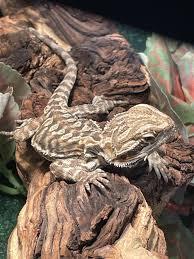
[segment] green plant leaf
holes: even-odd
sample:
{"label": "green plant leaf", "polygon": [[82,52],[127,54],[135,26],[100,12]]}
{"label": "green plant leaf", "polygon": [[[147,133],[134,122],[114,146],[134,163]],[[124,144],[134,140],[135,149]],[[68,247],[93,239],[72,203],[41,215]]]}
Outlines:
{"label": "green plant leaf", "polygon": [[189,124],[194,124],[194,102],[190,104],[186,103],[185,103],[181,102],[183,103],[178,104],[175,106],[174,107],[175,110],[179,115],[184,124],[188,125]]}
{"label": "green plant leaf", "polygon": [[186,101],[190,102],[193,101],[194,101],[194,55],[193,51],[189,51],[185,53],[177,62],[178,67],[182,84],[182,87],[186,97]]}
{"label": "green plant leaf", "polygon": [[[0,122],[0,131],[9,131],[14,130],[15,126],[15,121],[18,117],[20,113],[19,108],[21,106],[23,99],[27,97],[31,93],[31,89],[24,79],[20,73],[13,69],[9,66],[1,62],[0,63]],[[24,194],[25,190],[21,183],[18,182],[17,179],[12,171],[6,167],[7,163],[13,158],[15,149],[15,142],[10,140],[5,136],[0,135],[0,172],[8,181],[13,187],[7,186],[1,184],[0,189],[2,191],[12,194],[12,195],[21,193]]]}
{"label": "green plant leaf", "polygon": [[[21,74],[14,69],[2,62],[0,62],[0,77],[4,82],[5,84],[3,85],[13,87],[13,95],[16,102],[20,106],[24,98],[30,94],[31,92],[30,86],[26,83],[25,79],[23,78]],[[7,89],[0,89],[1,92],[3,92]]]}
{"label": "green plant leaf", "polygon": [[179,75],[178,70],[171,56],[170,50],[169,52],[166,42],[164,38],[156,34],[152,34],[152,36],[147,39],[146,46],[145,54],[147,55],[149,61],[148,62],[148,67],[151,72],[153,77],[155,80],[159,85],[161,87],[169,94],[170,94],[175,91],[175,95],[179,98],[184,99],[184,94],[181,88]]}
{"label": "green plant leaf", "polygon": [[0,163],[3,162],[5,164],[12,159],[13,159],[14,154],[15,150],[15,141],[11,140],[11,141],[6,138],[7,137],[1,136],[0,137]]}
{"label": "green plant leaf", "polygon": [[[20,114],[18,105],[15,101],[12,95],[12,92],[8,92],[4,93],[0,93],[0,129],[3,130],[12,130],[15,126],[15,120],[18,119],[19,114]],[[11,89],[12,91],[12,88]]]}
{"label": "green plant leaf", "polygon": [[[0,92],[0,106],[0,130],[5,131],[12,131],[15,127],[15,120],[18,119],[19,113],[19,106],[22,102],[24,98],[28,96],[32,92],[29,86],[26,82],[22,75],[8,65],[7,65],[2,62],[0,62]],[[1,158],[5,163],[9,161],[13,155],[15,149],[15,145],[13,141],[9,141],[5,136],[0,136],[0,152]]]}
{"label": "green plant leaf", "polygon": [[160,110],[167,114],[175,121],[177,126],[185,141],[186,142],[188,142],[188,135],[185,127],[183,123],[183,122],[179,116],[174,110],[171,105],[171,103],[169,99],[169,94],[161,87],[159,85],[152,74],[148,66],[149,60],[147,56],[143,53],[139,53],[140,56],[143,62],[146,66],[149,72],[150,76],[150,87],[151,91],[150,98],[150,104],[154,106]]}

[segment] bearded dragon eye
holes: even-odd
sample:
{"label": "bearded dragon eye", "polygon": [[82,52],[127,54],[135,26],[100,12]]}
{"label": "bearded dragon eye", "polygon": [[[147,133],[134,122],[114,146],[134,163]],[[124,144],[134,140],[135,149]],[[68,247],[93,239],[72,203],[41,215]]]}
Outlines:
{"label": "bearded dragon eye", "polygon": [[148,142],[150,142],[154,140],[154,137],[152,136],[147,136],[149,137],[144,137],[144,140]]}
{"label": "bearded dragon eye", "polygon": [[153,142],[155,138],[156,137],[152,134],[150,133],[145,135],[144,135],[142,139],[143,142],[148,143]]}

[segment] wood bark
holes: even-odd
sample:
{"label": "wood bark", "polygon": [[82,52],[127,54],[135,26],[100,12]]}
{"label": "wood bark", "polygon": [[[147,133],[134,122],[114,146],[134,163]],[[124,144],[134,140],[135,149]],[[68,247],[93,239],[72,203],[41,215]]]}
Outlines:
{"label": "wood bark", "polygon": [[[157,225],[155,218],[159,215],[177,188],[187,184],[193,176],[194,166],[194,150],[192,146],[184,143],[180,136],[171,143],[164,146],[166,158],[170,163],[168,184],[158,180],[154,172],[148,173],[146,164],[132,170],[122,170],[110,167],[104,169],[110,173],[111,188],[103,192],[93,186],[91,194],[86,194],[81,183],[69,184],[61,180],[56,180],[49,171],[49,162],[41,158],[32,148],[29,141],[17,144],[16,156],[17,168],[22,180],[28,189],[28,194],[26,202],[18,217],[17,224],[9,239],[8,246],[8,258],[30,258],[156,258],[167,258],[166,244],[164,234]],[[66,65],[48,47],[26,31],[24,27],[34,26],[41,32],[46,32],[67,50],[71,49],[71,54],[78,64],[78,74],[74,89],[69,104],[72,106],[85,103],[90,103],[95,95],[104,94],[113,99],[118,97],[129,102],[129,106],[115,108],[106,116],[91,116],[103,127],[107,120],[111,119],[114,114],[128,109],[136,104],[149,102],[150,89],[139,58],[128,42],[118,33],[114,24],[102,18],[76,11],[54,3],[27,5],[23,8],[10,9],[8,5],[9,1],[1,1],[0,6],[3,14],[13,14],[0,18],[0,61],[10,65],[21,73],[30,85],[33,94],[23,101],[21,112],[21,119],[40,116],[49,98],[63,76],[62,71]]]}

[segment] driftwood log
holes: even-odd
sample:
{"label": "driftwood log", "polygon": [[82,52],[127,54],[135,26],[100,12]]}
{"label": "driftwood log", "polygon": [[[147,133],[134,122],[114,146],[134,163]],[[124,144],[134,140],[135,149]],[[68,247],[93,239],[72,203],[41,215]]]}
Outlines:
{"label": "driftwood log", "polygon": [[[41,158],[32,148],[29,141],[17,144],[16,156],[17,168],[20,176],[28,190],[28,194],[26,202],[18,217],[17,224],[9,239],[8,246],[8,259],[53,258],[127,258],[167,258],[166,244],[164,234],[157,225],[156,220],[177,188],[187,184],[193,175],[194,169],[194,150],[192,146],[184,143],[180,136],[171,143],[164,146],[166,153],[166,158],[171,164],[168,174],[170,179],[168,184],[158,180],[154,173],[148,173],[146,164],[132,170],[119,170],[115,168],[107,167],[106,169],[110,174],[112,188],[102,192],[93,186],[90,196],[85,195],[81,183],[69,184],[55,179],[49,171],[49,163]],[[107,95],[114,99],[117,95],[129,102],[127,109],[136,104],[149,102],[150,89],[140,61],[137,55],[126,40],[118,33],[114,24],[102,18],[82,13],[63,6],[50,3],[29,5],[26,1],[17,1],[17,5],[12,1],[0,1],[0,7],[4,16],[0,19],[0,61],[10,65],[22,74],[31,87],[32,93],[23,103],[21,113],[21,119],[40,116],[52,93],[62,79],[63,62],[44,44],[24,30],[28,25],[36,27],[40,32],[46,32],[67,50],[71,49],[71,54],[78,64],[78,75],[70,102],[70,106],[86,103],[90,103],[94,96],[102,94]],[[97,120],[102,127],[116,113],[124,111],[124,108],[117,107],[107,116],[93,116],[92,119]]]}

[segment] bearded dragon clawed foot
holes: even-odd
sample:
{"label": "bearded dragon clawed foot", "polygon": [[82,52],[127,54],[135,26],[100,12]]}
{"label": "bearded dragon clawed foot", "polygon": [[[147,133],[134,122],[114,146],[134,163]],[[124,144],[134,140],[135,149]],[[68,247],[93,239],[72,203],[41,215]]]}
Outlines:
{"label": "bearded dragon clawed foot", "polygon": [[77,68],[75,63],[71,56],[49,38],[40,34],[35,30],[30,27],[30,32],[46,44],[59,55],[66,65],[64,78],[52,95],[41,117],[27,120],[12,132],[0,132],[2,134],[13,137],[17,141],[23,141],[31,138],[31,144],[36,151],[43,157],[50,161],[50,170],[57,178],[61,178],[67,181],[74,182],[83,181],[86,190],[90,192],[90,185],[93,184],[100,188],[104,188],[109,185],[108,174],[100,168],[107,164],[111,164],[117,167],[134,167],[147,158],[150,170],[154,169],[159,179],[163,176],[164,180],[167,181],[166,170],[166,165],[164,161],[157,152],[160,146],[170,140],[176,131],[175,123],[170,117],[151,106],[146,104],[139,104],[129,109],[128,111],[117,114],[101,129],[97,123],[91,119],[87,119],[87,114],[100,113],[106,113],[117,105],[127,103],[119,100],[108,100],[103,96],[95,96],[92,103],[73,107],[68,107],[68,102],[70,94],[75,82],[77,73]]}
{"label": "bearded dragon clawed foot", "polygon": [[51,163],[50,168],[51,171],[57,178],[66,180],[67,182],[74,183],[81,181],[83,182],[87,191],[90,192],[90,184],[92,184],[102,189],[109,186],[108,174],[106,172],[99,168],[96,169],[91,171],[87,166],[87,165],[84,160],[75,158],[72,158],[68,159],[58,159]]}
{"label": "bearded dragon clawed foot", "polygon": [[155,172],[159,180],[161,179],[161,176],[167,184],[168,180],[168,176],[167,178],[168,168],[168,162],[164,159],[155,151],[154,151],[147,157],[149,168],[149,172],[150,172],[154,169]]}

